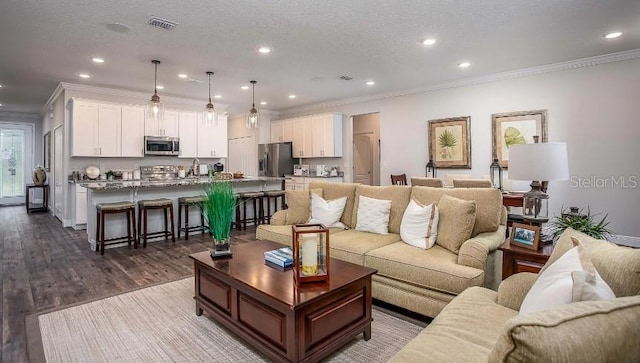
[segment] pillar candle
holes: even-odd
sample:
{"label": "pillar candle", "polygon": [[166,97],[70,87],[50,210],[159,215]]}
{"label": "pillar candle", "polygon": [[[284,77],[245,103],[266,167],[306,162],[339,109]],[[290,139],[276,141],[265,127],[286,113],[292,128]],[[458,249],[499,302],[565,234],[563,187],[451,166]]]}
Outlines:
{"label": "pillar candle", "polygon": [[302,260],[302,271],[303,275],[311,276],[316,275],[318,270],[317,259],[317,252],[318,236],[315,234],[302,234],[300,237],[300,249]]}

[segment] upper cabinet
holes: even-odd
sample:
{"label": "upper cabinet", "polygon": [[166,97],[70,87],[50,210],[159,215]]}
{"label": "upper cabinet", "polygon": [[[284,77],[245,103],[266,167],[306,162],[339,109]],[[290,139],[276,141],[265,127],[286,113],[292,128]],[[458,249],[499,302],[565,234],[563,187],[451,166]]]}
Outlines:
{"label": "upper cabinet", "polygon": [[144,143],[145,121],[145,108],[140,106],[122,106],[122,117],[121,140],[121,157],[144,157]]}
{"label": "upper cabinet", "polygon": [[227,118],[227,115],[218,115],[218,119],[217,124],[206,122],[203,115],[198,115],[197,128],[198,126],[197,139],[197,157],[202,158],[220,158],[228,156]]}
{"label": "upper cabinet", "polygon": [[72,135],[71,156],[83,156],[116,157],[121,155],[121,146],[122,106],[113,105],[81,100],[73,100],[72,109]]}
{"label": "upper cabinet", "polygon": [[197,155],[197,135],[198,131],[197,126],[198,116],[196,112],[179,112],[178,129],[178,135],[180,139],[180,152],[179,157],[190,158],[195,158]]}
{"label": "upper cabinet", "polygon": [[343,141],[342,132],[342,114],[330,113],[283,120],[273,121],[271,125],[271,142],[278,142],[293,141],[293,157],[298,158],[335,157],[342,157],[342,145]]}
{"label": "upper cabinet", "polygon": [[156,121],[152,119],[147,117],[145,120],[145,136],[157,136],[178,137],[179,133],[178,127],[179,119],[179,112],[176,110],[166,110],[165,108],[164,117],[161,121]]}

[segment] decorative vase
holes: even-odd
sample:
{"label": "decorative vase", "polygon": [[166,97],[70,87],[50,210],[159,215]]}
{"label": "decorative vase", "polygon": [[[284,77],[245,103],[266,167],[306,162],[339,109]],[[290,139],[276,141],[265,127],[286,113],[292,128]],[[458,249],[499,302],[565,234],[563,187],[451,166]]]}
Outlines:
{"label": "decorative vase", "polygon": [[39,186],[44,184],[46,182],[47,176],[45,170],[39,165],[37,165],[33,171],[32,178],[34,184]]}
{"label": "decorative vase", "polygon": [[216,239],[214,236],[214,247],[211,251],[211,256],[215,258],[218,257],[230,257],[232,254],[230,247],[230,240],[229,238],[223,239]]}

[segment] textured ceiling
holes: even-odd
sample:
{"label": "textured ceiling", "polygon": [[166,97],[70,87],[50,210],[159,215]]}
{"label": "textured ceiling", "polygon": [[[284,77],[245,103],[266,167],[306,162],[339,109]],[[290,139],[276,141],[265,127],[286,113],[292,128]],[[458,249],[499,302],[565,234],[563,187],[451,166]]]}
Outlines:
{"label": "textured ceiling", "polygon": [[[455,1],[399,0],[392,1],[338,0],[291,0],[275,1],[253,0],[189,0],[177,1],[99,0],[59,1],[25,0],[2,0],[0,7],[0,94],[1,111],[39,112],[59,82],[78,83],[153,93],[153,59],[162,60],[158,73],[159,83],[167,86],[162,95],[205,100],[207,92],[206,71],[214,71],[213,92],[223,96],[220,102],[230,105],[230,112],[241,112],[249,107],[251,93],[238,88],[256,78],[256,103],[266,100],[268,109],[283,110],[314,103],[397,91],[484,75],[640,48],[640,0],[489,0]],[[176,21],[180,24],[172,31],[150,27],[145,21],[152,15]],[[122,34],[107,29],[107,23],[122,23],[129,27],[129,33]],[[625,32],[621,38],[607,41],[601,35],[614,30]],[[419,42],[427,36],[437,37],[438,43],[428,49]],[[259,45],[269,45],[273,50],[268,56],[256,53]],[[185,81],[176,77],[181,71],[202,82]],[[107,61],[99,66],[90,61],[95,54],[104,57]],[[456,65],[465,59],[472,63],[468,69],[460,69]],[[81,72],[91,73],[92,79],[82,80],[76,75]],[[364,81],[375,80],[375,87],[366,87]],[[344,81],[337,78],[348,74],[354,80]],[[291,92],[298,96],[293,101],[287,97]]]}

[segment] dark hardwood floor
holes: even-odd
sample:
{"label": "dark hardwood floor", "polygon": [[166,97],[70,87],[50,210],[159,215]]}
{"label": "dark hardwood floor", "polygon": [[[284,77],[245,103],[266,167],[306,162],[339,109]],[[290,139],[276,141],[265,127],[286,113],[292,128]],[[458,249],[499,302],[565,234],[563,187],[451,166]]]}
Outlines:
{"label": "dark hardwood floor", "polygon": [[[193,262],[188,258],[188,254],[209,249],[212,243],[203,234],[192,234],[186,242],[183,235],[173,244],[169,241],[150,242],[147,248],[136,249],[125,247],[108,249],[103,256],[89,249],[86,232],[66,228],[54,217],[46,213],[27,215],[24,206],[0,207],[0,309],[1,339],[0,362],[28,362],[26,345],[25,316],[41,311],[98,298],[153,284],[188,276],[192,274]],[[255,228],[240,232],[231,232],[235,243],[245,243],[255,240]]]}

